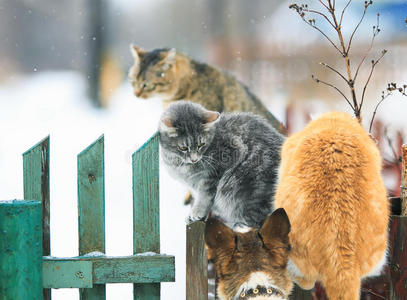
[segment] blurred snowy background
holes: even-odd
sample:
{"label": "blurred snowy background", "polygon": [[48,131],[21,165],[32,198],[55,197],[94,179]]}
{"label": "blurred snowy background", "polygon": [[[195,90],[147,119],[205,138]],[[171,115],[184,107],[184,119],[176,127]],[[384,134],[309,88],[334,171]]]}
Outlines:
{"label": "blurred snowy background", "polygon": [[[300,130],[311,116],[333,109],[351,112],[344,100],[326,86],[318,85],[310,79],[312,73],[337,83],[334,76],[317,63],[323,61],[342,69],[343,63],[319,34],[304,24],[296,14],[288,9],[289,1],[251,0],[79,0],[63,1],[41,0],[0,0],[0,200],[23,198],[22,153],[49,134],[51,138],[51,254],[55,256],[74,256],[78,254],[77,246],[76,155],[104,133],[105,137],[106,211],[106,247],[108,255],[127,255],[132,253],[131,154],[155,132],[159,117],[163,110],[160,99],[144,100],[135,98],[127,80],[127,71],[132,62],[128,44],[133,43],[148,50],[160,47],[174,47],[197,59],[230,71],[249,86],[275,115],[293,132]],[[374,105],[379,99],[388,82],[407,83],[407,29],[404,21],[407,16],[407,4],[405,0],[377,0],[371,7],[355,38],[353,54],[355,62],[362,57],[370,42],[372,26],[376,24],[376,13],[381,12],[381,31],[368,62],[384,49],[389,51],[377,68],[368,90],[363,124],[367,128]],[[176,255],[176,283],[162,283],[162,299],[185,299],[185,219],[188,209],[182,205],[186,189],[171,178],[163,168],[161,175],[161,253]],[[407,99],[397,95],[385,101],[378,113],[378,132],[387,127],[395,146],[403,139],[407,141]],[[363,10],[363,1],[355,0],[345,15],[345,34],[349,34],[358,21]],[[107,285],[108,299],[132,299],[132,285]],[[53,291],[53,299],[77,299],[78,290],[61,289]],[[386,182],[393,194],[398,194],[398,178],[389,166]],[[313,7],[318,7],[318,1],[308,1]],[[369,68],[365,67],[361,76],[367,76]],[[337,1],[337,6],[344,5],[345,1]],[[383,151],[390,152],[383,143]]]}

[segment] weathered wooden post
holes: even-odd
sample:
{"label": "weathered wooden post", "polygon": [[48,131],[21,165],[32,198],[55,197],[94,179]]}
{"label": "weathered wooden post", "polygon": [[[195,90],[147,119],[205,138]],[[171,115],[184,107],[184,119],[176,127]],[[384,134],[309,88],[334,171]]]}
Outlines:
{"label": "weathered wooden post", "polygon": [[407,216],[407,144],[403,144],[405,145],[402,145],[402,166],[401,185],[401,198],[402,214],[403,216]]}
{"label": "weathered wooden post", "polygon": [[390,286],[389,293],[390,299],[395,300],[407,299],[407,290],[406,286],[407,278],[407,202],[407,144],[402,146],[402,169],[401,192],[401,216],[393,215],[390,222],[390,230],[389,235],[390,247],[389,256]]}
{"label": "weathered wooden post", "polygon": [[[49,177],[50,149],[50,137],[48,136],[42,140],[23,154],[23,167],[24,195],[24,199],[41,201],[42,207],[42,242],[43,256],[50,256],[50,200]],[[43,289],[43,296],[44,300],[51,300],[51,289]]]}
{"label": "weathered wooden post", "polygon": [[198,221],[188,225],[187,224],[186,235],[186,299],[193,300],[208,300],[208,281],[207,274],[208,266],[204,239],[205,227],[205,223],[201,221]]}
{"label": "weathered wooden post", "polygon": [[[156,134],[132,155],[133,182],[133,250],[134,254],[146,252],[151,252],[160,253],[159,191],[159,155],[158,134]],[[134,300],[160,300],[160,283],[136,283],[134,286]]]}
{"label": "weathered wooden post", "polygon": [[[104,136],[102,136],[78,155],[78,210],[79,254],[84,255],[91,252],[98,252],[105,253],[105,206],[104,173]],[[106,298],[106,289],[104,284],[96,284],[91,288],[80,289],[80,299],[85,300],[101,300]]]}
{"label": "weathered wooden post", "polygon": [[407,299],[407,290],[405,284],[407,280],[407,234],[406,236],[407,228],[407,144],[402,145],[402,154],[401,195],[400,199],[401,203],[401,216],[397,216],[393,215],[390,224],[390,228],[389,239],[391,244],[390,247],[389,259],[390,277],[390,299]]}
{"label": "weathered wooden post", "polygon": [[0,299],[43,299],[42,278],[42,232],[41,203],[38,201],[15,201],[0,201]]}

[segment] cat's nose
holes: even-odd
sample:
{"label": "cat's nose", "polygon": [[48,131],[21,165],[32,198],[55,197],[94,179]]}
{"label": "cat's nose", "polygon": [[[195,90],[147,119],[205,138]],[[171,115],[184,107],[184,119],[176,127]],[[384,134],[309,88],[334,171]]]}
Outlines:
{"label": "cat's nose", "polygon": [[191,152],[190,159],[192,163],[196,163],[199,159],[198,155],[196,153],[192,153]]}

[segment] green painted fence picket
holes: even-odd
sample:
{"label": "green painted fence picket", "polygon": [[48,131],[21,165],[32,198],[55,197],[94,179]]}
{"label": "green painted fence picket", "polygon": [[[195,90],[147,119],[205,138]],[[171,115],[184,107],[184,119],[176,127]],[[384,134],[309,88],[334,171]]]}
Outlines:
{"label": "green painted fence picket", "polygon": [[[158,134],[155,134],[152,138],[145,143],[142,147],[133,154],[132,158],[133,180],[133,254],[148,252],[160,253],[160,246],[159,199],[159,159]],[[160,299],[160,283],[142,284],[135,283],[134,286],[134,299],[141,300],[153,300]]]}
{"label": "green painted fence picket", "polygon": [[[77,160],[78,200],[78,220],[79,242],[79,255],[84,255],[93,252],[98,252],[105,253],[105,224],[104,165],[104,136],[102,136],[80,153]],[[80,300],[91,300],[106,299],[106,294],[105,285],[94,285],[93,288],[80,289]]]}
{"label": "green painted fence picket", "polygon": [[42,299],[42,248],[41,203],[38,201],[15,201],[0,202],[0,300],[23,299]]}
{"label": "green painted fence picket", "polygon": [[[110,283],[134,283],[134,299],[160,299],[160,282],[175,282],[175,256],[160,255],[159,191],[159,164],[158,135],[156,134],[132,155],[133,163],[133,255],[118,257],[105,256],[105,218],[104,137],[102,136],[78,155],[78,214],[79,256],[62,258],[50,256],[50,234],[49,225],[50,215],[49,206],[49,136],[23,154],[24,176],[24,201],[0,201],[0,229],[4,234],[0,235],[0,266],[2,273],[9,274],[8,280],[0,279],[0,295],[22,295],[28,287],[35,295],[34,299],[43,299],[47,300],[51,298],[51,288],[80,288],[80,298],[84,300],[106,299],[105,284]],[[32,299],[28,296],[4,297],[0,299]],[[22,263],[9,267],[18,260]]]}
{"label": "green painted fence picket", "polygon": [[[23,154],[23,170],[24,192],[24,199],[41,201],[42,210],[42,247],[44,256],[50,255],[50,199],[49,176],[50,150],[50,138],[48,136]],[[51,291],[48,289],[43,289],[43,300],[51,300]]]}

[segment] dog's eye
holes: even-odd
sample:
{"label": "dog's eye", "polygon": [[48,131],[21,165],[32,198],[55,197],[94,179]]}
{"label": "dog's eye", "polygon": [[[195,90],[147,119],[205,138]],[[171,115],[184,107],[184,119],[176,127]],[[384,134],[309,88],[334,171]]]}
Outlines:
{"label": "dog's eye", "polygon": [[178,149],[183,152],[187,151],[189,149],[187,147],[183,146],[178,146]]}

